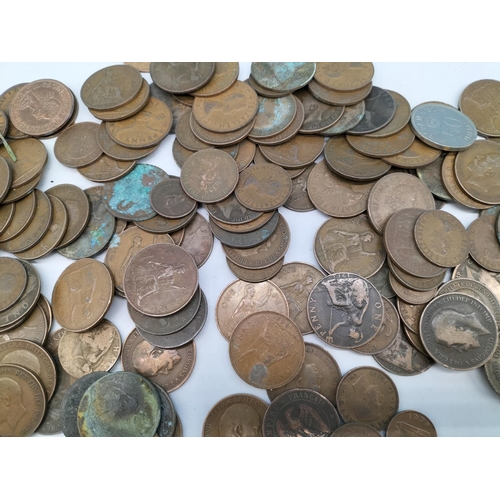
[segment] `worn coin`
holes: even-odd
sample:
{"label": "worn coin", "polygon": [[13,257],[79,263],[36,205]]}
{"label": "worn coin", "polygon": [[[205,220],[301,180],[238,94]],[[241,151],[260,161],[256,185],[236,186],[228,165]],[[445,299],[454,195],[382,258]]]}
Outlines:
{"label": "worn coin", "polygon": [[223,223],[228,223],[234,225],[246,224],[259,218],[263,212],[251,210],[242,205],[235,196],[234,193],[228,197],[220,202],[216,203],[205,204],[205,207],[212,218]]}
{"label": "worn coin", "polygon": [[307,167],[301,174],[292,180],[292,191],[284,205],[288,209],[299,212],[305,212],[314,210],[316,208],[309,197],[308,190],[308,182],[309,176],[316,164],[314,162]]}
{"label": "worn coin", "polygon": [[160,401],[160,409],[161,411],[160,422],[157,430],[155,436],[162,437],[173,437],[176,429],[177,417],[175,409],[172,401],[166,390],[154,382],[151,382],[159,397]]}
{"label": "worn coin", "polygon": [[410,121],[411,109],[410,105],[404,96],[394,91],[389,91],[388,91],[394,99],[396,104],[396,109],[394,117],[386,126],[379,130],[370,134],[367,134],[367,137],[374,138],[385,138],[402,131]]}
{"label": "worn coin", "polygon": [[490,385],[496,393],[500,395],[500,344],[497,344],[497,346],[493,356],[486,362],[484,366],[487,379]]}
{"label": "worn coin", "polygon": [[[176,127],[176,135],[179,141],[189,149],[203,149],[209,145],[221,147],[233,145],[238,143],[248,136],[255,124],[255,120],[240,129],[230,132],[221,133],[208,130],[202,127],[195,119],[193,113],[189,112],[182,120],[183,124],[178,130]],[[203,143],[207,143],[204,146],[194,139],[191,134],[192,134]],[[189,129],[184,130],[189,117]]]}
{"label": "worn coin", "polygon": [[390,299],[396,296],[390,285],[389,280],[389,275],[390,271],[386,260],[383,264],[379,271],[369,278],[368,279],[377,289],[383,297]]}
{"label": "worn coin", "polygon": [[179,219],[168,219],[161,216],[157,215],[147,220],[141,221],[134,221],[135,225],[148,232],[157,234],[172,233],[181,230],[193,219],[197,212],[195,208],[191,213],[184,217]]}
{"label": "worn coin", "polygon": [[381,437],[380,433],[368,424],[364,424],[359,422],[352,422],[343,425],[337,428],[332,435],[332,437],[360,437],[364,438],[369,437]]}
{"label": "worn coin", "polygon": [[179,118],[184,112],[189,110],[190,106],[184,104],[174,97],[174,95],[162,89],[153,82],[150,85],[150,95],[164,102],[169,107],[172,112],[173,116],[173,125],[169,133],[171,134],[174,132],[177,122]]}
{"label": "worn coin", "polygon": [[150,68],[151,78],[160,88],[173,94],[193,92],[201,88],[208,83],[214,74],[215,70],[215,63],[211,62],[152,62]]}
{"label": "worn coin", "polygon": [[194,152],[186,148],[179,142],[177,138],[175,138],[172,147],[172,154],[175,161],[179,168],[181,168],[185,162]]}
{"label": "worn coin", "polygon": [[437,291],[437,287],[435,288],[423,291],[417,291],[409,288],[402,284],[402,283],[393,277],[395,276],[391,273],[389,276],[389,280],[392,288],[398,297],[408,303],[418,305],[423,304],[428,302],[436,295]]}
{"label": "worn coin", "polygon": [[446,201],[453,201],[453,197],[448,192],[443,183],[442,174],[442,165],[445,158],[442,154],[441,156],[431,163],[423,167],[418,167],[416,170],[417,175],[428,187],[434,196]]}
{"label": "worn coin", "polygon": [[181,248],[189,253],[193,258],[198,268],[199,268],[207,261],[211,254],[214,243],[214,238],[209,224],[205,218],[197,212],[193,219],[185,226],[183,239],[180,245]]}
{"label": "worn coin", "polygon": [[[9,117],[9,110],[11,102],[18,90],[22,88],[26,83],[21,83],[13,86],[4,91],[0,96],[0,108],[8,118]],[[9,139],[18,139],[27,138],[28,136],[20,131],[13,125],[11,120],[8,119],[8,129],[6,134],[2,134]]]}
{"label": "worn coin", "polygon": [[202,87],[192,93],[193,96],[206,97],[216,95],[226,90],[233,85],[237,78],[239,73],[239,63],[235,62],[215,62],[215,70],[209,81]]}
{"label": "worn coin", "polygon": [[253,77],[251,73],[248,79],[244,82],[249,84],[256,92],[259,96],[275,98],[283,97],[288,95],[292,92],[288,91],[280,91],[268,89],[261,86]]}
{"label": "worn coin", "polygon": [[185,216],[192,212],[197,206],[197,202],[185,194],[179,179],[171,178],[167,178],[155,185],[151,191],[150,195],[151,205],[156,212],[163,217],[172,218],[180,218]]}
{"label": "worn coin", "polygon": [[325,87],[338,91],[343,91],[347,92],[361,89],[370,83],[374,74],[374,68],[373,63],[369,62],[318,62],[314,78],[317,82]]}
{"label": "worn coin", "polygon": [[0,236],[4,232],[11,222],[13,218],[15,211],[15,202],[7,205],[0,205]]}
{"label": "worn coin", "polygon": [[219,401],[208,413],[203,425],[202,433],[203,437],[263,437],[262,431],[264,415],[269,405],[261,399],[249,394],[235,394],[226,397]]}
{"label": "worn coin", "polygon": [[279,98],[258,97],[258,109],[253,126],[250,132],[249,137],[258,141],[261,138],[267,138],[283,132],[292,122],[297,111],[296,101],[292,95]]}
{"label": "worn coin", "polygon": [[315,134],[323,131],[331,127],[337,122],[339,121],[344,111],[344,106],[333,106],[325,103],[318,100],[309,92],[307,88],[303,88],[294,94],[302,103],[304,110],[304,119],[299,131],[301,134]]}
{"label": "worn coin", "polygon": [[410,147],[403,152],[397,155],[383,158],[384,161],[393,166],[408,169],[413,169],[426,166],[438,159],[441,154],[440,150],[429,146],[418,139],[415,138]]}
{"label": "worn coin", "polygon": [[96,161],[85,167],[78,168],[79,173],[88,180],[95,182],[113,182],[128,174],[136,164],[136,160],[120,161],[115,159],[103,153]]}
{"label": "worn coin", "polygon": [[36,197],[35,193],[32,193],[16,203],[13,218],[0,237],[0,243],[6,242],[18,236],[29,224],[33,218],[36,210]]}
{"label": "worn coin", "polygon": [[252,62],[251,69],[251,75],[257,83],[266,89],[277,91],[283,91],[292,92],[306,85],[312,80],[316,70],[316,63],[312,62]]}
{"label": "worn coin", "polygon": [[43,346],[48,332],[48,328],[47,319],[41,307],[37,304],[31,312],[23,320],[21,324],[5,332],[0,332],[0,343],[5,341],[22,339],[30,341],[42,346]]}
{"label": "worn coin", "polygon": [[370,94],[372,87],[372,82],[357,90],[351,91],[335,91],[320,84],[314,79],[308,83],[308,88],[312,95],[317,99],[328,104],[340,106],[353,106],[362,102]]}
{"label": "worn coin", "polygon": [[190,111],[179,117],[175,130],[176,139],[180,144],[180,145],[189,150],[196,152],[205,149],[209,149],[213,147],[212,145],[200,139],[193,131],[193,127],[191,126],[191,122],[195,122],[192,112]]}
{"label": "worn coin", "polygon": [[496,235],[496,216],[491,215],[477,218],[468,227],[470,254],[475,261],[481,266],[490,271],[495,272],[500,272],[500,247]]}
{"label": "worn coin", "polygon": [[389,437],[437,437],[437,432],[432,422],[426,416],[419,412],[412,410],[407,410],[397,414],[391,421],[388,426],[386,436]]}
{"label": "worn coin", "polygon": [[425,308],[426,304],[417,305],[408,303],[404,301],[398,297],[397,302],[397,306],[401,319],[406,327],[413,332],[419,334],[420,317],[422,313]]}
{"label": "worn coin", "polygon": [[226,258],[226,262],[229,268],[234,275],[241,280],[251,283],[258,283],[263,282],[270,279],[277,274],[283,265],[284,258],[280,259],[274,264],[268,267],[260,269],[247,269],[239,266],[235,264]]}
{"label": "worn coin", "polygon": [[80,122],[64,130],[58,137],[54,145],[54,154],[59,162],[67,167],[76,168],[86,166],[94,162],[102,155],[102,151],[97,142],[97,132],[99,124],[92,122]]}
{"label": "worn coin", "polygon": [[42,309],[44,313],[47,320],[47,331],[50,332],[51,330],[53,319],[52,307],[47,299],[44,295],[40,295],[39,299],[37,303]]}
{"label": "worn coin", "polygon": [[452,279],[463,278],[474,280],[483,283],[494,295],[500,302],[500,274],[488,271],[479,266],[473,259],[469,258],[456,267],[452,274]]}
{"label": "worn coin", "polygon": [[20,298],[26,287],[28,278],[26,270],[22,263],[16,259],[8,257],[0,257],[0,312],[9,308],[15,304]]}
{"label": "worn coin", "polygon": [[255,153],[256,149],[256,145],[245,138],[239,145],[238,153],[235,159],[237,165],[240,172],[248,166],[253,160]]}
{"label": "worn coin", "polygon": [[271,146],[260,145],[259,148],[263,155],[271,162],[286,168],[298,168],[309,165],[317,159],[322,153],[324,145],[324,141],[322,137],[314,135],[306,136],[298,134],[288,141],[279,145]]}
{"label": "worn coin", "polygon": [[31,194],[33,190],[38,184],[43,174],[38,174],[40,175],[36,177],[27,184],[26,184],[17,188],[11,188],[2,203],[7,204],[13,203],[21,200]]}

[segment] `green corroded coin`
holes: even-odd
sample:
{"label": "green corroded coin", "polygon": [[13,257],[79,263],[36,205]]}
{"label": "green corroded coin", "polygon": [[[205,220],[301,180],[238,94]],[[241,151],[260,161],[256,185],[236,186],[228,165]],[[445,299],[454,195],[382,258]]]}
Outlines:
{"label": "green corroded coin", "polygon": [[116,372],[103,377],[91,385],[84,394],[79,405],[77,415],[78,429],[82,437],[153,437],[160,423],[161,411],[160,399],[153,385],[143,377],[135,373],[127,372]]}
{"label": "green corroded coin", "polygon": [[285,91],[292,92],[308,84],[313,78],[316,68],[316,63],[312,62],[253,62],[251,66],[251,75],[258,84],[267,89],[278,91]]}
{"label": "green corroded coin", "polygon": [[168,174],[160,168],[153,165],[138,163],[132,171],[122,178],[115,182],[106,184],[103,189],[103,199],[108,210],[117,218],[130,221],[142,221],[147,220],[157,215],[150,203],[150,195],[152,188],[161,181],[169,178]]}
{"label": "green corroded coin", "polygon": [[290,124],[295,116],[297,109],[296,101],[292,95],[276,99],[263,97],[259,97],[259,106],[254,125],[250,133],[250,138],[259,138],[272,136],[278,134]]}

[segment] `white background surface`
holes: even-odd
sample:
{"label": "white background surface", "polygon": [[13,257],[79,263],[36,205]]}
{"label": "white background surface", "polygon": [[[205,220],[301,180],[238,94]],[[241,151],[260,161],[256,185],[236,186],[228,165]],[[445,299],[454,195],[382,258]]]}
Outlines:
{"label": "white background surface", "polygon": [[[434,364],[426,373],[411,377],[406,377],[390,374],[399,391],[400,411],[410,409],[422,412],[432,420],[440,436],[500,436],[500,397],[489,387],[482,369],[464,372],[455,372]],[[215,240],[213,252],[206,264],[200,270],[200,284],[207,296],[209,311],[207,323],[196,339],[197,355],[195,367],[189,380],[171,396],[182,422],[185,436],[200,436],[204,419],[211,408],[221,399],[231,394],[240,393],[254,394],[268,402],[265,391],[254,388],[239,379],[229,363],[228,344],[220,334],[215,323],[215,307],[221,291],[236,278],[228,269],[219,241]],[[468,84],[476,80],[487,78],[500,80],[500,63],[375,63],[374,85],[398,92],[406,97],[412,107],[429,100],[442,101],[456,106],[461,93]],[[98,121],[88,111],[79,98],[81,85],[96,70],[115,63],[0,63],[0,92],[15,84],[43,78],[59,79],[72,89],[80,102],[80,110],[77,121]],[[280,211],[291,227],[291,243],[284,262],[301,261],[318,266],[312,250],[315,233],[328,217],[318,211],[298,213],[280,207]],[[77,171],[60,165],[53,155],[54,139],[43,141],[49,151],[49,158],[38,189],[45,190],[57,184],[72,183],[84,189],[95,184],[83,178]],[[63,270],[73,262],[55,252],[51,256],[33,262],[42,278],[42,292],[50,301],[54,284]],[[334,356],[344,374],[354,367],[366,365],[380,367],[371,357],[330,347],[314,335],[307,335],[304,340],[323,346]],[[171,174],[180,175],[172,156],[173,135],[169,135],[156,152],[140,161],[158,166]],[[116,325],[124,341],[134,326],[127,312],[125,299],[115,296],[106,317]],[[447,204],[444,209],[459,217],[466,227],[477,217],[477,211],[460,207],[455,204]],[[250,63],[240,63],[240,80],[246,80],[250,71]],[[102,253],[95,258],[103,262],[105,253]],[[206,210],[200,207],[199,212],[207,218]],[[119,361],[112,371],[122,369]],[[149,74],[142,74],[147,80],[151,81]]]}

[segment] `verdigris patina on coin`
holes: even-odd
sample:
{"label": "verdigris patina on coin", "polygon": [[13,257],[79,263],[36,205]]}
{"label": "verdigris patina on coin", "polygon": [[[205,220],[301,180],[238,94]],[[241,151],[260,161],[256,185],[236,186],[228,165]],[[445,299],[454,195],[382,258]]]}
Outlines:
{"label": "verdigris patina on coin", "polygon": [[292,92],[304,86],[311,81],[316,70],[316,63],[312,62],[253,62],[251,66],[251,75],[257,83],[266,89],[277,91],[283,91]]}

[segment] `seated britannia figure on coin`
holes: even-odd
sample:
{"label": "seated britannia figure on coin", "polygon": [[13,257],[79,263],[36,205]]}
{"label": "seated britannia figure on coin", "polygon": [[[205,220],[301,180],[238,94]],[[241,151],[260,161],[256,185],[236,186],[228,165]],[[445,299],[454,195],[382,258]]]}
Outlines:
{"label": "seated britannia figure on coin", "polygon": [[90,332],[80,334],[79,338],[81,342],[78,342],[73,350],[73,359],[76,366],[84,375],[96,371],[101,360],[110,349],[114,339],[113,332],[109,329],[97,327]]}
{"label": "seated britannia figure on coin", "polygon": [[95,279],[91,273],[87,273],[85,267],[77,270],[64,276],[64,280],[68,288],[68,292],[67,297],[69,302],[70,320],[72,323],[76,321],[78,317],[90,318],[92,315],[92,303],[97,284]]}
{"label": "seated britannia figure on coin", "polygon": [[244,404],[235,404],[228,407],[222,415],[219,424],[219,433],[221,437],[257,437],[262,436],[261,424],[259,416],[255,409],[248,405]]}
{"label": "seated britannia figure on coin", "polygon": [[321,417],[317,411],[305,404],[302,404],[297,407],[292,406],[285,411],[285,417],[284,421],[280,419],[276,425],[278,434],[283,437],[324,437],[329,436],[331,432],[328,426]]}
{"label": "seated britannia figure on coin", "polygon": [[254,284],[247,284],[244,289],[244,295],[238,304],[236,308],[231,316],[231,320],[234,320],[236,324],[244,318],[250,314],[258,311],[265,306],[270,296],[272,291],[271,286],[267,287],[266,295],[260,300],[254,299],[256,292]]}
{"label": "seated britannia figure on coin", "polygon": [[2,377],[0,380],[0,436],[12,436],[19,422],[27,411],[22,401],[22,390],[19,384],[15,381],[6,377]]}
{"label": "seated britannia figure on coin", "polygon": [[145,341],[141,341],[134,350],[132,356],[132,362],[135,369],[138,373],[146,377],[153,377],[160,374],[167,375],[181,359],[176,350],[169,350],[156,347]]}
{"label": "seated britannia figure on coin", "polygon": [[297,280],[287,284],[281,285],[280,287],[285,294],[289,305],[289,316],[294,322],[300,314],[307,314],[305,312],[311,284],[315,282],[314,276],[308,272],[302,280]]}

